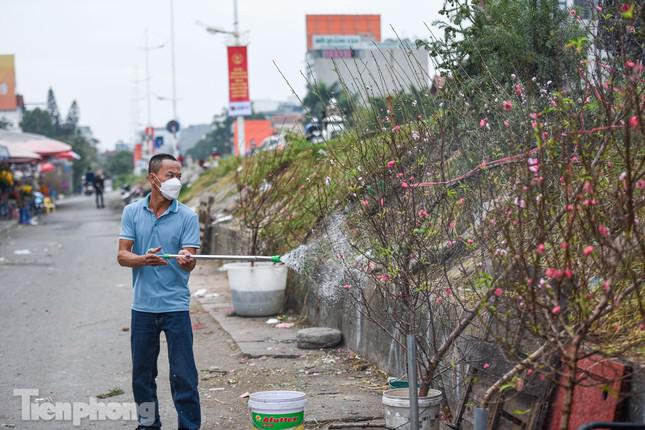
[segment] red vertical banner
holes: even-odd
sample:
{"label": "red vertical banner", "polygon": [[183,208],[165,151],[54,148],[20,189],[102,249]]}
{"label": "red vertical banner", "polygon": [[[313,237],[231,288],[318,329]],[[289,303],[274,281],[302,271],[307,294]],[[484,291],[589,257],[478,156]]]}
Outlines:
{"label": "red vertical banner", "polygon": [[229,88],[229,115],[234,116],[242,116],[251,114],[251,108],[249,87],[247,46],[228,46],[228,66]]}
{"label": "red vertical banner", "polygon": [[142,158],[142,144],[140,143],[136,144],[135,145],[133,155],[133,162],[135,166]]}

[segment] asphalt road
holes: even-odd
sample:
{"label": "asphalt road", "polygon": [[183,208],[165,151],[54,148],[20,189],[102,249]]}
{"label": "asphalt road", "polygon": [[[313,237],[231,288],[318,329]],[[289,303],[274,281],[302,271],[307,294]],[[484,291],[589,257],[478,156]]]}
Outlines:
{"label": "asphalt road", "polygon": [[[47,404],[78,402],[72,408],[91,403],[89,398],[116,388],[123,390],[123,394],[108,398],[102,402],[132,402],[130,373],[131,369],[129,337],[131,286],[131,272],[116,263],[117,238],[119,231],[120,211],[95,208],[90,197],[75,197],[63,203],[55,213],[41,218],[38,226],[18,226],[0,238],[0,428],[33,429],[56,429],[79,428],[101,429],[136,428],[136,422],[123,420],[109,421],[83,421],[82,425],[74,427],[72,421],[26,421],[22,419],[22,398],[13,394],[15,389],[38,389],[39,394],[30,398],[29,403]],[[167,406],[161,410],[165,428],[177,428],[167,381],[167,359],[162,346],[158,380],[161,402]],[[31,411],[42,417],[44,407],[30,407]],[[120,412],[103,409],[108,416],[115,417]]]}

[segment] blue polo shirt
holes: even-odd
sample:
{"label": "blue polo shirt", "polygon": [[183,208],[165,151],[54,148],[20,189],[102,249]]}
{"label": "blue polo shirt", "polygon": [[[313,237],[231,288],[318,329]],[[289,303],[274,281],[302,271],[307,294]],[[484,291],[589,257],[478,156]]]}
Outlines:
{"label": "blue polo shirt", "polygon": [[[168,209],[157,219],[149,205],[150,194],[145,198],[126,206],[123,211],[120,238],[133,241],[132,253],[144,255],[148,249],[161,247],[160,253],[176,254],[183,248],[189,247],[200,248],[200,232],[197,214],[193,210],[174,199]],[[133,286],[134,290],[132,308],[137,311],[157,313],[189,310],[190,292],[188,287],[189,273],[181,268],[175,259],[170,259],[168,266],[146,266],[133,268]]]}

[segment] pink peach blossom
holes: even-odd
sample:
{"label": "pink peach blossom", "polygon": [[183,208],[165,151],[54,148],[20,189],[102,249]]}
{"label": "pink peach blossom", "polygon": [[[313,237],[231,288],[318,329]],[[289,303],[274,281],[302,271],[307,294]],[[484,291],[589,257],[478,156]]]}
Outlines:
{"label": "pink peach blossom", "polygon": [[554,306],[551,310],[551,313],[555,315],[557,315],[561,313],[561,308],[558,304],[558,306]]}
{"label": "pink peach blossom", "polygon": [[378,275],[377,278],[380,282],[387,282],[391,280],[391,277],[387,274],[380,274],[382,275]]}
{"label": "pink peach blossom", "polygon": [[402,188],[407,189],[409,186],[407,182],[402,182],[401,185]]}
{"label": "pink peach blossom", "polygon": [[539,243],[536,248],[536,252],[539,254],[543,254],[545,251],[545,245],[543,243]]}
{"label": "pink peach blossom", "polygon": [[529,171],[530,171],[537,174],[539,171],[539,160],[536,158],[528,158],[527,163],[529,167]]}
{"label": "pink peach blossom", "polygon": [[522,96],[523,90],[523,88],[521,84],[517,83],[514,86],[514,91],[517,97],[518,97]]}
{"label": "pink peach blossom", "polygon": [[593,188],[592,184],[588,181],[585,181],[584,185],[583,186],[583,190],[588,194],[592,194],[593,192]]}
{"label": "pink peach blossom", "polygon": [[583,255],[585,256],[589,256],[590,255],[594,252],[594,247],[591,245],[587,245],[589,246],[584,247],[583,251]]}
{"label": "pink peach blossom", "polygon": [[610,232],[609,233],[609,228],[602,224],[601,223],[598,227],[598,232],[601,236],[606,237],[608,237]]}
{"label": "pink peach blossom", "polygon": [[394,167],[396,163],[396,161],[395,160],[391,160],[387,162],[387,168],[390,169]]}
{"label": "pink peach blossom", "polygon": [[505,111],[509,111],[512,110],[513,106],[512,102],[509,100],[505,100],[502,102],[502,106]]}
{"label": "pink peach blossom", "polygon": [[631,128],[635,128],[638,127],[639,123],[639,118],[635,115],[634,115],[629,118],[628,123]]}
{"label": "pink peach blossom", "polygon": [[419,218],[424,218],[428,217],[428,212],[424,209],[420,209],[417,214]]}
{"label": "pink peach blossom", "polygon": [[486,361],[483,365],[483,369],[487,369],[490,368],[490,364],[487,362]]}
{"label": "pink peach blossom", "polygon": [[502,296],[504,292],[503,289],[498,287],[498,288],[495,289],[494,293],[496,297],[500,297]]}
{"label": "pink peach blossom", "polygon": [[603,284],[603,289],[607,294],[610,291],[611,287],[611,282],[610,280],[606,280]]}
{"label": "pink peach blossom", "polygon": [[545,271],[545,275],[550,278],[553,279],[559,279],[563,276],[563,272],[559,269],[555,268],[547,268]]}
{"label": "pink peach blossom", "polygon": [[510,126],[510,122],[508,120],[504,120],[503,123],[503,124],[505,128],[509,128]]}
{"label": "pink peach blossom", "polygon": [[366,200],[361,200],[361,205],[364,207],[368,207],[369,205],[369,201],[365,199]]}
{"label": "pink peach blossom", "polygon": [[480,128],[484,128],[488,125],[488,121],[487,118],[481,118],[479,124]]}

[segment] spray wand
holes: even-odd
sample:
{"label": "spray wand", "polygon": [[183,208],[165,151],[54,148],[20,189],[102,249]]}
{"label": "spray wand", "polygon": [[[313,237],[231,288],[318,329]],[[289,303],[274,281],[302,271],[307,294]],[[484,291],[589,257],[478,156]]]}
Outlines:
{"label": "spray wand", "polygon": [[[282,263],[281,256],[277,255],[273,256],[252,256],[230,255],[201,255],[190,255],[190,257],[195,259],[212,260],[235,260],[239,261],[260,262],[264,261],[265,262]],[[186,256],[181,254],[160,254],[162,258],[167,260],[172,258],[176,258],[180,256]]]}

